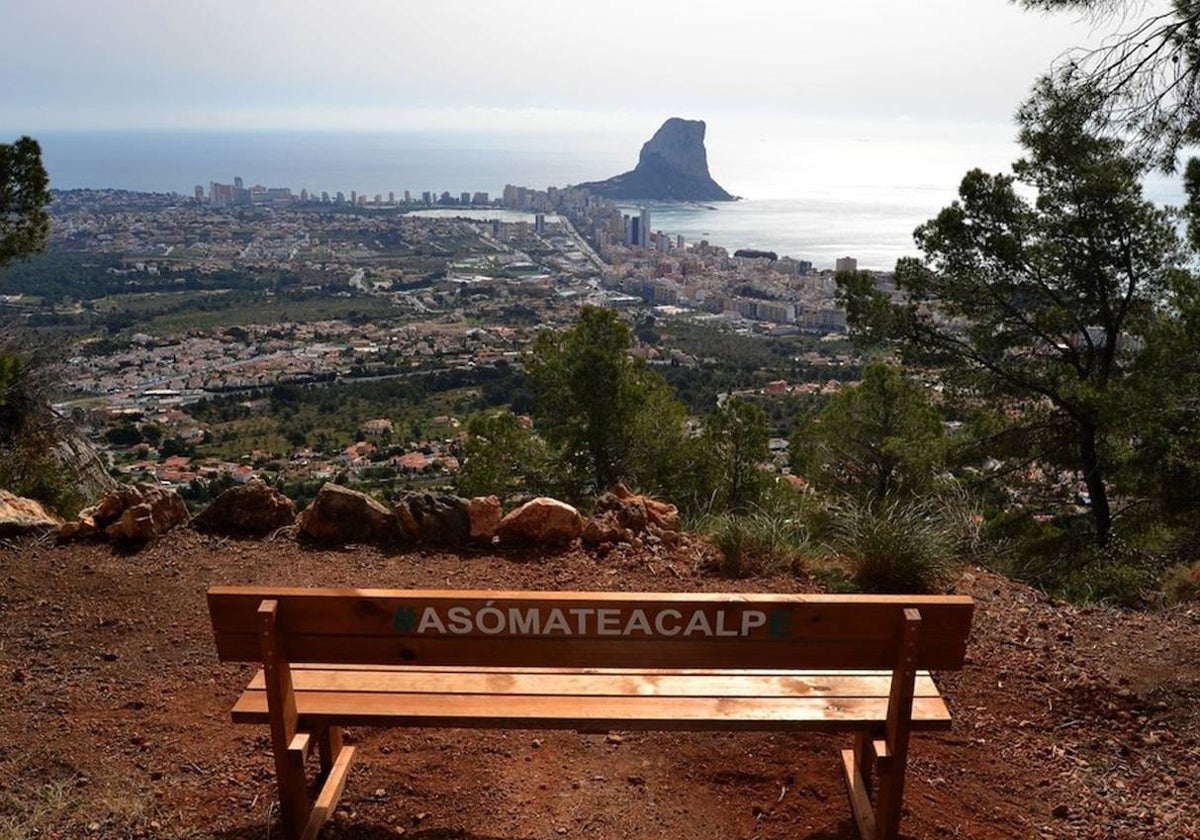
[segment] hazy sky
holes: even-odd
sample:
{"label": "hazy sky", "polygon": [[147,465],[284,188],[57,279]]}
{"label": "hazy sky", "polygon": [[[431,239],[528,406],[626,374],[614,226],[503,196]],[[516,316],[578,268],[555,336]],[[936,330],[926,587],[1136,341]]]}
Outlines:
{"label": "hazy sky", "polygon": [[672,114],[702,118],[811,117],[1007,122],[1035,78],[1058,54],[1093,37],[1090,25],[1067,15],[1046,16],[1021,11],[1006,0],[684,0],[515,0],[336,0],[0,0],[0,129],[7,134],[69,128],[479,128],[587,128],[622,121],[655,123]]}

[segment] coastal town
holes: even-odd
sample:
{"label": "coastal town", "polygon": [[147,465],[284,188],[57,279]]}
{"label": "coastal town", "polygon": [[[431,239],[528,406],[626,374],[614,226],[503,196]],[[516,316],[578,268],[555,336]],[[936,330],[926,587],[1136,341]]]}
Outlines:
{"label": "coastal town", "polygon": [[[853,362],[844,342],[845,315],[835,302],[835,270],[856,270],[853,258],[819,270],[806,261],[757,252],[736,254],[705,241],[691,243],[653,227],[653,207],[630,207],[574,189],[507,187],[501,196],[425,192],[420,198],[294,193],[289,189],[243,188],[241,178],[186,196],[98,189],[56,193],[51,252],[91,278],[90,293],[36,294],[46,284],[8,291],[0,301],[6,319],[61,328],[71,341],[59,407],[83,426],[115,473],[189,490],[262,476],[299,483],[391,473],[424,483],[446,481],[457,470],[466,413],[504,401],[524,349],[538,330],[570,324],[584,303],[623,310],[633,323],[680,322],[762,343],[791,341],[805,368],[831,371],[808,382],[766,373],[749,389],[768,398],[838,387],[836,371]],[[430,415],[400,408],[371,414],[368,407],[339,417],[341,428],[312,419],[286,428],[278,421],[281,389],[316,389],[372,382],[453,391],[457,398]],[[694,347],[657,346],[644,340],[635,351],[652,364],[686,368],[719,363]],[[249,434],[250,417],[274,416]],[[892,279],[881,272],[875,282],[885,289]]]}

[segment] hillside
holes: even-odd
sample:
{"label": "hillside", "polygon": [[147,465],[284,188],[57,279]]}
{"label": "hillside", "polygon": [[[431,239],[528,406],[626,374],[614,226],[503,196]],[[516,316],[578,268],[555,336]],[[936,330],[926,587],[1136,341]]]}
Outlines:
{"label": "hillside", "polygon": [[[202,593],[213,582],[317,585],[795,591],[811,584],[789,577],[735,581],[701,573],[709,549],[690,537],[677,548],[617,549],[603,558],[577,549],[555,555],[387,553],[370,548],[310,549],[287,539],[259,542],[216,540],[183,529],[138,553],[120,553],[107,546],[24,541],[0,552],[0,838],[265,838],[273,785],[266,729],[230,724],[227,712],[250,669],[216,663]],[[1200,838],[1200,660],[1200,608],[1147,614],[1052,604],[1037,592],[978,569],[970,569],[957,586],[979,602],[966,671],[938,678],[956,714],[954,732],[913,741],[904,827],[913,838]],[[835,755],[844,738],[820,736],[630,733],[616,739],[562,732],[358,730],[349,735],[362,748],[340,809],[323,837],[501,840],[558,837],[645,838],[792,838],[834,840],[854,838]]]}

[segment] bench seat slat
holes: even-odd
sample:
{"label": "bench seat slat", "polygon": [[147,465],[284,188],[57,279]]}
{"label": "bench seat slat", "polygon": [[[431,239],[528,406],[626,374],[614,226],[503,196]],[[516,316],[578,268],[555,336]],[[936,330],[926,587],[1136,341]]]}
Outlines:
{"label": "bench seat slat", "polygon": [[[393,669],[296,668],[292,671],[295,690],[303,692],[328,691],[383,692],[392,693],[556,695],[569,696],[748,697],[888,697],[891,675],[864,675],[841,672],[813,672],[800,675],[723,674],[695,675],[628,673],[589,674],[579,671],[555,670],[527,673],[490,670],[485,672]],[[915,697],[934,697],[940,695],[927,671],[917,676]],[[266,684],[260,670],[247,687],[253,690],[263,690]]]}
{"label": "bench seat slat", "polygon": [[[406,694],[296,690],[295,695],[300,725],[320,725],[333,721],[345,725],[536,729],[707,730],[805,730],[848,731],[881,726],[887,715],[887,697],[726,698],[722,697],[606,697],[487,694]],[[944,730],[950,728],[950,715],[940,696],[914,699],[913,730]],[[231,714],[237,723],[264,723],[267,719],[266,692],[247,690],[240,696]]]}

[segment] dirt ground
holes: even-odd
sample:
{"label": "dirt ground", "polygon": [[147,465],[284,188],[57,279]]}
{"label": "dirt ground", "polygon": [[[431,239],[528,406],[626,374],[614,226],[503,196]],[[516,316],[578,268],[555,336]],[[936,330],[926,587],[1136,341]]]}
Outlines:
{"label": "dirt ground", "polygon": [[[228,711],[252,669],[216,662],[203,593],[213,583],[402,587],[750,591],[812,591],[812,582],[789,576],[735,581],[702,572],[708,549],[691,538],[670,553],[619,549],[602,557],[576,549],[555,555],[388,553],[365,547],[314,549],[286,540],[243,542],[212,539],[185,530],[139,552],[123,553],[101,545],[58,546],[44,540],[0,547],[0,838],[217,838],[225,840],[278,837],[267,728],[231,724]],[[979,602],[965,671],[936,675],[956,718],[952,733],[916,736],[911,749],[903,831],[909,838],[1200,838],[1200,606],[1151,614],[1061,605],[991,573],[971,568],[956,587]],[[817,735],[620,733],[610,738],[567,732],[353,729],[348,738],[360,748],[341,805],[322,837],[360,840],[404,837],[425,840],[524,840],[528,838],[792,838],[796,840],[854,840],[836,752],[849,738]]]}

